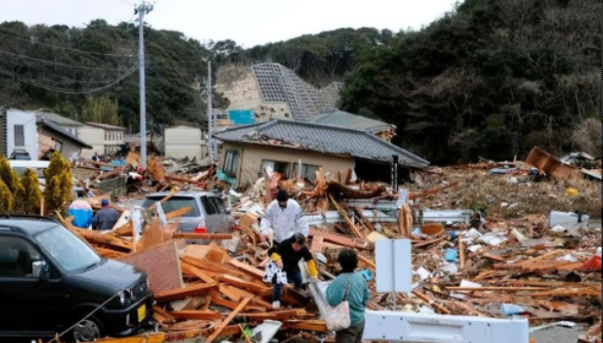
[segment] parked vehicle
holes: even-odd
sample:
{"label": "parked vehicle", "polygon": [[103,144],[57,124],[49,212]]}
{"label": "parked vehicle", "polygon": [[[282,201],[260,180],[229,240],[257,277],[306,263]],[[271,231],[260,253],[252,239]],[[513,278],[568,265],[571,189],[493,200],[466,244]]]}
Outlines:
{"label": "parked vehicle", "polygon": [[[162,208],[165,214],[188,206],[192,207],[191,211],[184,215],[179,225],[179,231],[185,233],[231,233],[234,223],[234,221],[230,215],[229,211],[220,197],[214,193],[204,192],[183,191],[176,194],[162,204]],[[147,208],[166,197],[170,193],[166,192],[149,194],[141,206]]]}
{"label": "parked vehicle", "polygon": [[19,176],[22,176],[26,169],[28,168],[32,169],[37,172],[39,179],[44,180],[44,176],[43,171],[49,167],[50,161],[28,160],[9,160],[9,165],[10,163],[11,168],[17,172]]}
{"label": "parked vehicle", "polygon": [[[147,275],[142,271],[130,265],[100,257],[94,250],[53,219],[42,217],[5,217],[0,218],[0,317],[0,341],[4,338],[28,338],[51,337],[73,327],[68,334],[76,341],[92,341],[106,335],[119,337],[135,333],[147,323],[152,314],[153,294],[148,288]],[[95,309],[99,310],[88,316]]]}
{"label": "parked vehicle", "polygon": [[28,152],[24,149],[17,148],[11,153],[10,158],[10,160],[31,160],[31,157]]}
{"label": "parked vehicle", "polygon": [[[43,190],[46,183],[44,174],[44,170],[48,168],[50,164],[50,161],[28,160],[9,160],[9,163],[12,169],[16,171],[19,176],[21,177],[27,168],[34,170],[37,174],[40,185],[41,190]],[[74,184],[73,190],[73,194],[74,198],[82,198],[86,196],[84,189],[80,186]]]}

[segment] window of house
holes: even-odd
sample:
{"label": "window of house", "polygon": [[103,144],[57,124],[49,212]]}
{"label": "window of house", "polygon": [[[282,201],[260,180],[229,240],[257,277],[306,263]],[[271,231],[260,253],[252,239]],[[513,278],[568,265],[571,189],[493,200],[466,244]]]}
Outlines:
{"label": "window of house", "polygon": [[55,145],[54,150],[60,152],[62,152],[62,149],[63,143],[60,141],[55,140]]}
{"label": "window of house", "polygon": [[25,146],[24,129],[24,125],[14,125],[14,138],[15,142],[14,142],[16,147],[23,147]]}
{"label": "window of house", "polygon": [[239,166],[239,156],[238,151],[234,150],[227,150],[225,155],[223,169],[224,173],[229,174],[227,175],[235,176],[237,173]]}
{"label": "window of house", "polygon": [[260,173],[262,175],[264,174],[264,170],[269,167],[274,171],[279,173],[283,175],[285,179],[288,179],[290,175],[290,165],[292,165],[288,162],[283,162],[268,160],[262,160],[261,168]]}
{"label": "window of house", "polygon": [[33,277],[32,272],[32,263],[40,260],[40,255],[30,244],[21,238],[11,237],[0,237],[0,278],[20,278]]}
{"label": "window of house", "polygon": [[106,130],[104,134],[105,134],[105,141],[108,141],[109,139],[109,134]]}
{"label": "window of house", "polygon": [[300,174],[302,178],[307,178],[310,180],[315,181],[316,179],[316,172],[321,167],[317,165],[303,164],[302,165]]}

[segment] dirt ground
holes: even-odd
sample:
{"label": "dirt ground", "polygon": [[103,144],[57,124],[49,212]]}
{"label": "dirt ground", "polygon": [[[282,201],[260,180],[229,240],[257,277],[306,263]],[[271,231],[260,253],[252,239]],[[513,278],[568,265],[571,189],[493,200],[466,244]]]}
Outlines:
{"label": "dirt ground", "polygon": [[534,339],[536,343],[576,343],[579,335],[586,333],[586,330],[582,328],[575,329],[561,328],[552,328],[547,330],[536,332],[530,335],[530,338]]}

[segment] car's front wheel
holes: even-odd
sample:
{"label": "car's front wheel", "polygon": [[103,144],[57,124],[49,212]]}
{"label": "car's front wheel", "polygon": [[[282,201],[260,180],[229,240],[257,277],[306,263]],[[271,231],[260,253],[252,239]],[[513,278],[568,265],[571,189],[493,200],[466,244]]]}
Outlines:
{"label": "car's front wheel", "polygon": [[97,340],[102,337],[103,329],[102,324],[96,317],[92,316],[88,318],[79,322],[74,328],[72,332],[73,339],[77,342],[92,342]]}

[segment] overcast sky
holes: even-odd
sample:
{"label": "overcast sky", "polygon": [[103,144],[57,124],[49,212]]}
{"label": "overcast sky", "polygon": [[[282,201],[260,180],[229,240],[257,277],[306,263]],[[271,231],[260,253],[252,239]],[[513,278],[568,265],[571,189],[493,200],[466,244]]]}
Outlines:
{"label": "overcast sky", "polygon": [[[425,0],[421,1],[397,0],[157,0],[153,11],[147,16],[145,21],[155,28],[180,31],[201,41],[231,39],[246,47],[289,39],[304,34],[311,34],[344,27],[358,28],[363,27],[386,28],[395,32],[409,27],[419,29],[451,10],[456,0]],[[44,23],[48,25],[61,24],[80,27],[94,19],[101,18],[113,24],[132,19],[134,3],[141,3],[135,0],[0,0],[0,22],[9,21],[22,21],[29,25]]]}

